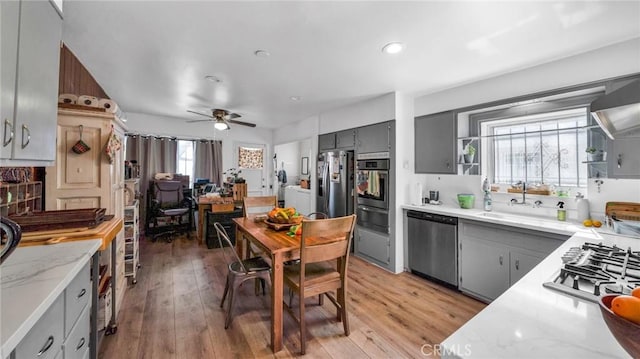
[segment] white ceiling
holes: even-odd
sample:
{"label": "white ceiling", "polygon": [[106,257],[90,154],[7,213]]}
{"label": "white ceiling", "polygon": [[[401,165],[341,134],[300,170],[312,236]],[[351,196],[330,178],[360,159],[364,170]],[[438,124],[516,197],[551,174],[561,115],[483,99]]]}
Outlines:
{"label": "white ceiling", "polygon": [[[188,113],[186,109],[202,111],[213,108],[224,108],[243,115],[239,120],[256,123],[259,127],[274,128],[358,101],[395,91],[418,95],[429,93],[570,56],[640,36],[640,1],[491,2],[483,1],[454,2],[398,1],[340,2],[318,1],[251,2],[177,1],[68,1],[64,3],[64,41],[124,111],[174,117],[179,121],[202,118]],[[380,51],[390,41],[402,41],[407,48],[400,55],[387,55]],[[267,50],[271,55],[266,58],[254,56],[255,50]],[[223,82],[215,83],[203,79],[207,75],[217,76]],[[293,102],[290,96],[301,96],[301,101]]]}

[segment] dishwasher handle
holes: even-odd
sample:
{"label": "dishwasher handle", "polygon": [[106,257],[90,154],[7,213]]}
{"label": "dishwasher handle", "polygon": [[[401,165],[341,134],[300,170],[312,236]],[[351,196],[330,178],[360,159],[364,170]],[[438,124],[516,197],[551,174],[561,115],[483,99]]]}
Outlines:
{"label": "dishwasher handle", "polygon": [[407,213],[407,218],[412,218],[447,224],[454,225],[458,224],[458,217],[453,217],[436,214],[418,211],[409,210]]}

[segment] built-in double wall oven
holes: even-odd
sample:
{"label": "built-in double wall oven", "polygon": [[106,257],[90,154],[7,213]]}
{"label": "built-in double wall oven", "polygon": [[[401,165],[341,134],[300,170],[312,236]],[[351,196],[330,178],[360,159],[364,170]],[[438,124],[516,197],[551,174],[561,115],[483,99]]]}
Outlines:
{"label": "built-in double wall oven", "polygon": [[358,155],[357,164],[356,180],[357,200],[357,219],[358,225],[380,232],[389,233],[389,174],[390,162],[388,153],[380,153],[372,156],[371,154]]}

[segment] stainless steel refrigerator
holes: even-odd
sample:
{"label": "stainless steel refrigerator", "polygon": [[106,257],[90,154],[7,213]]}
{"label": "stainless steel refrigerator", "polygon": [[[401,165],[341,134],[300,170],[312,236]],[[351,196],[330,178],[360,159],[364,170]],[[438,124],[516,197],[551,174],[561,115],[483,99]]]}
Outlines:
{"label": "stainless steel refrigerator", "polygon": [[320,153],[318,157],[317,168],[317,172],[318,184],[316,192],[317,198],[317,211],[325,213],[331,218],[339,217],[352,214],[354,213],[354,151],[339,151],[329,151]]}

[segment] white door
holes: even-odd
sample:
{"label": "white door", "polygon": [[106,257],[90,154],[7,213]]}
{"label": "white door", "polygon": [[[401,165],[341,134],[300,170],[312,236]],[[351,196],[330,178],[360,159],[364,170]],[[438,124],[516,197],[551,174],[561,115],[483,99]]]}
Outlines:
{"label": "white door", "polygon": [[265,144],[236,143],[234,153],[234,161],[239,169],[242,171],[241,176],[246,180],[247,186],[247,196],[259,196],[266,195],[266,191],[267,187],[266,182],[266,158],[267,156]]}

